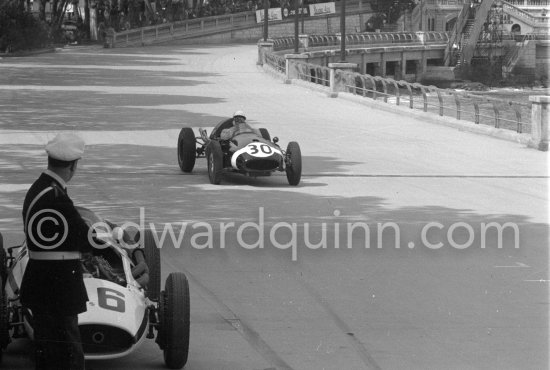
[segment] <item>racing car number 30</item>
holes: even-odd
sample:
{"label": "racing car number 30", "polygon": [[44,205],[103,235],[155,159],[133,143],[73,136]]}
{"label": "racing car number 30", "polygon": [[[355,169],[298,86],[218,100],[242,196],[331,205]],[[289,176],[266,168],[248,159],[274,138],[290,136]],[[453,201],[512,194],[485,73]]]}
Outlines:
{"label": "racing car number 30", "polygon": [[248,144],[245,151],[249,154],[256,157],[266,157],[270,156],[276,152],[278,152],[278,150],[273,148],[270,146],[266,144],[262,143],[250,143],[252,144]]}

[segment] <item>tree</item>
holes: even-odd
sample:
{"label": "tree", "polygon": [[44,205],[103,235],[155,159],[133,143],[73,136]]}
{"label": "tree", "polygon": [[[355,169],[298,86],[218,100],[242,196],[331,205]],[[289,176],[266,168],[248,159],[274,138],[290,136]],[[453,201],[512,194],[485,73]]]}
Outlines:
{"label": "tree", "polygon": [[49,33],[45,23],[34,18],[30,12],[25,7],[25,1],[8,1],[0,0],[0,50],[10,52],[21,50],[45,47],[49,44]]}

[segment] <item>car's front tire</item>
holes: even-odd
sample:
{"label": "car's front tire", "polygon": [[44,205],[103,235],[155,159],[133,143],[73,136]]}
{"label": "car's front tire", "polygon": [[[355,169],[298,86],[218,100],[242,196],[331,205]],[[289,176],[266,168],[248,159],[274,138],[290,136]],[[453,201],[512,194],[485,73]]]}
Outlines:
{"label": "car's front tire", "polygon": [[160,331],[159,331],[161,346],[163,350],[165,365],[171,369],[180,369],[186,365],[188,359],[190,328],[190,307],[189,286],[187,278],[184,273],[176,272],[169,275],[166,281],[165,289],[162,293],[160,305]]}
{"label": "car's front tire", "polygon": [[223,154],[220,143],[218,141],[212,140],[207,147],[207,153],[206,151],[207,159],[208,171],[209,179],[211,183],[216,185],[220,184],[223,167]]}
{"label": "car's front tire", "polygon": [[196,159],[196,142],[194,133],[192,129],[188,127],[182,128],[178,137],[177,152],[178,158],[178,162],[179,166],[182,171],[187,173],[192,171],[194,167]]}
{"label": "car's front tire", "polygon": [[289,184],[295,186],[299,184],[301,179],[302,167],[302,162],[300,146],[297,142],[290,142],[287,147],[286,156],[286,167],[285,167],[287,178]]}

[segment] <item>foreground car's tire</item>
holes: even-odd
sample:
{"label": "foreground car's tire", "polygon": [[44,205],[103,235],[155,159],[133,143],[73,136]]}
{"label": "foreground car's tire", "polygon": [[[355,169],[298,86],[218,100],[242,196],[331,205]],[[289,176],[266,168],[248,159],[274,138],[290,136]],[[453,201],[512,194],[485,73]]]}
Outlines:
{"label": "foreground car's tire", "polygon": [[177,151],[178,157],[178,162],[180,169],[184,172],[191,172],[194,167],[196,159],[196,142],[194,133],[192,129],[187,127],[181,129],[178,139]]}
{"label": "foreground car's tire", "polygon": [[147,296],[150,300],[155,301],[159,300],[161,285],[161,278],[160,255],[160,250],[157,245],[153,232],[149,229],[142,231],[143,235],[142,244],[146,262],[149,269],[149,282],[147,288]]}
{"label": "foreground car's tire", "polygon": [[0,293],[0,363],[2,360],[2,351],[5,350],[10,342],[10,332],[9,315],[7,297],[4,288],[5,281],[0,278],[0,286],[2,287],[2,291]]}
{"label": "foreground car's tire", "polygon": [[259,131],[263,139],[268,140],[266,141],[271,141],[271,138],[269,133],[267,129],[265,128],[260,128]]}
{"label": "foreground car's tire", "polygon": [[167,367],[171,369],[181,369],[186,363],[188,359],[190,324],[190,307],[189,288],[188,281],[184,273],[179,272],[170,274],[166,281],[165,289],[162,293],[159,309],[160,311],[160,323],[159,334],[161,347],[164,353],[164,360]]}
{"label": "foreground car's tire", "polygon": [[223,167],[223,155],[221,147],[219,141],[211,141],[207,147],[207,151],[206,153],[207,157],[208,171],[209,179],[211,183],[216,185],[220,184]]}
{"label": "foreground car's tire", "polygon": [[[0,234],[0,277],[2,280],[3,285],[7,280],[7,273],[8,269],[7,262],[7,255],[6,251],[3,246],[3,237],[1,233]],[[3,291],[4,285],[1,286],[1,287]]]}
{"label": "foreground car's tire", "polygon": [[287,147],[286,156],[286,167],[285,167],[287,178],[289,184],[295,186],[299,184],[301,178],[302,168],[302,164],[301,151],[298,142],[290,142]]}

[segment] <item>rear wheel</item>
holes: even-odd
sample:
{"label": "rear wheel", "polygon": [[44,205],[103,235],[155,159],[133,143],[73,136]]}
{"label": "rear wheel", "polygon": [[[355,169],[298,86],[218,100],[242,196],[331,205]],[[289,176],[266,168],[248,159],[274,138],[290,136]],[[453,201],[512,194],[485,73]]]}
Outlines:
{"label": "rear wheel", "polygon": [[163,350],[165,365],[171,369],[181,369],[186,363],[188,358],[190,327],[190,307],[189,288],[188,281],[184,273],[178,272],[169,275],[166,281],[165,289],[162,293],[159,308],[160,313],[159,344]]}
{"label": "rear wheel", "polygon": [[188,127],[185,127],[181,129],[178,139],[177,151],[178,157],[178,162],[180,169],[184,172],[191,172],[194,167],[196,159],[196,142],[194,133],[192,129]]}
{"label": "rear wheel", "polygon": [[2,359],[2,351],[5,350],[10,342],[10,336],[9,329],[10,331],[8,306],[6,294],[4,289],[4,285],[5,281],[0,278],[0,285],[2,286],[2,290],[0,293],[0,363]]}
{"label": "rear wheel", "polygon": [[266,141],[271,141],[271,138],[269,133],[267,129],[264,128],[260,128],[259,131],[263,139],[268,140]]}
{"label": "rear wheel", "polygon": [[299,184],[301,178],[302,166],[301,151],[298,142],[290,142],[287,147],[286,156],[286,173],[289,184],[295,186]]}
{"label": "rear wheel", "polygon": [[146,262],[149,269],[149,282],[147,288],[147,295],[150,300],[157,301],[160,295],[161,281],[160,252],[154,236],[152,230],[147,229],[143,231],[142,242]]}
{"label": "rear wheel", "polygon": [[211,183],[216,185],[220,184],[221,180],[221,176],[223,168],[223,155],[221,147],[219,141],[211,141],[207,147],[207,155],[208,171],[209,179]]}
{"label": "rear wheel", "polygon": [[[0,278],[2,279],[2,283],[5,283],[7,278],[7,272],[8,268],[7,263],[7,255],[6,251],[3,246],[3,237],[1,233],[0,234]],[[3,284],[1,288],[3,289]]]}

